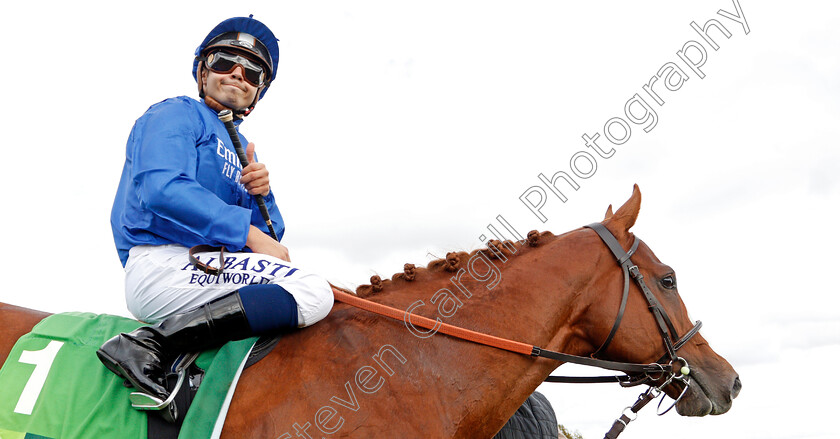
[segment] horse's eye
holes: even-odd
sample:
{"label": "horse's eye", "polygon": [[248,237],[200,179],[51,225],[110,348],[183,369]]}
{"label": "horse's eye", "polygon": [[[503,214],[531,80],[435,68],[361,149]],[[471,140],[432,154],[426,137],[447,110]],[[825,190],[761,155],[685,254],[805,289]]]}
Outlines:
{"label": "horse's eye", "polygon": [[675,275],[668,275],[664,277],[663,277],[660,282],[663,287],[667,289],[672,289],[676,288],[676,280],[674,276]]}

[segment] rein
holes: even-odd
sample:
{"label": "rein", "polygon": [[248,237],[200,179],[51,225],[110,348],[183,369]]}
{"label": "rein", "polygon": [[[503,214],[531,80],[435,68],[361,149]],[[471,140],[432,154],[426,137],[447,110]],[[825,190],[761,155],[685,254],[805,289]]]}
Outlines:
{"label": "rein", "polygon": [[403,320],[405,323],[431,330],[472,342],[524,355],[547,358],[572,363],[603,368],[609,370],[647,374],[658,374],[665,373],[665,365],[656,363],[646,364],[616,362],[566,354],[545,349],[528,344],[474,331],[409,313],[405,311],[382,304],[370,301],[339,290],[333,287],[333,292],[336,300],[358,308],[397,320]]}
{"label": "rein", "polygon": [[[544,349],[530,344],[489,335],[428,318],[359,297],[333,288],[335,299],[351,306],[420,327],[472,342],[524,355],[547,358],[564,362],[623,372],[631,375],[588,377],[549,376],[545,382],[588,383],[619,382],[624,388],[648,383],[651,387],[639,397],[633,405],[624,409],[635,413],[662,393],[662,389],[675,380],[682,381],[686,387],[670,407],[659,415],[665,414],[680,400],[687,390],[690,383],[688,362],[675,354],[702,328],[702,322],[698,320],[688,332],[680,337],[667,313],[648,287],[639,269],[630,259],[638,247],[640,240],[636,236],[629,251],[624,250],[609,230],[598,222],[584,226],[596,232],[615,257],[624,274],[624,286],[618,314],[607,339],[589,358]],[[657,362],[648,364],[618,362],[594,358],[605,350],[612,340],[622,321],[629,293],[630,277],[635,280],[647,302],[648,306],[656,321],[666,352]],[[622,413],[604,439],[615,439],[633,419]],[[673,366],[675,362],[683,363],[680,369],[681,376],[674,373]],[[657,387],[652,386],[661,380],[665,381]]]}

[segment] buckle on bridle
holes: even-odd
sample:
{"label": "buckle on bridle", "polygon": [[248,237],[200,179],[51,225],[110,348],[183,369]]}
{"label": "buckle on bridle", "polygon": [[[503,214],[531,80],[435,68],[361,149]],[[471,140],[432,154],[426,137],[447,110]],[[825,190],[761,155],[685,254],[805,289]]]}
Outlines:
{"label": "buckle on bridle", "polygon": [[634,279],[638,279],[641,275],[640,271],[637,265],[633,265],[629,267],[628,266],[628,271],[632,278]]}

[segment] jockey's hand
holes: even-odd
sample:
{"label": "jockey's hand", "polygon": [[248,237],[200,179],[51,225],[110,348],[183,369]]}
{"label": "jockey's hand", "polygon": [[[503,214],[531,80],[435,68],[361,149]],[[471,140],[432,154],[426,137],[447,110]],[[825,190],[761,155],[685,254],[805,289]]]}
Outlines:
{"label": "jockey's hand", "polygon": [[244,185],[249,194],[256,195],[267,196],[270,190],[269,179],[269,174],[265,164],[254,162],[254,153],[255,147],[254,143],[249,143],[246,148],[246,154],[249,165],[242,169],[242,174],[240,178],[240,183]]}
{"label": "jockey's hand", "polygon": [[253,252],[263,254],[270,255],[286,261],[290,262],[289,252],[286,247],[269,236],[256,227],[251,224],[245,245],[250,248]]}

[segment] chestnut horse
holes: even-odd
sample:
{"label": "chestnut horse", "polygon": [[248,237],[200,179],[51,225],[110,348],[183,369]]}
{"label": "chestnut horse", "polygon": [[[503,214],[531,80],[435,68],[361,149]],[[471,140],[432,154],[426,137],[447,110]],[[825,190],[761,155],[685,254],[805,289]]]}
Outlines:
{"label": "chestnut horse", "polygon": [[[400,437],[413,438],[491,438],[560,363],[552,359],[531,357],[465,341],[362,310],[337,302],[329,317],[315,325],[286,335],[266,358],[244,371],[233,399],[221,437],[225,438],[302,438],[331,437],[354,438]],[[570,354],[589,357],[603,344],[616,320],[625,279],[613,255],[592,228],[582,228],[557,236],[543,232],[537,242],[511,243],[498,247],[502,253],[486,250],[456,254],[375,285],[359,287],[357,294],[373,301],[457,326]],[[677,351],[690,365],[691,385],[677,405],[678,413],[687,417],[727,413],[742,384],[733,368],[698,333]],[[665,352],[657,324],[635,283],[631,287],[623,320],[608,347],[598,358],[644,364],[656,362]],[[674,270],[660,261],[643,242],[632,258],[681,336],[694,327],[675,286]],[[17,338],[29,330],[44,314],[6,305],[0,307],[0,358],[5,358]],[[635,241],[630,229],[639,214],[641,195],[636,186],[629,201],[602,222],[626,250]],[[685,384],[678,382],[663,389],[675,399]]]}

